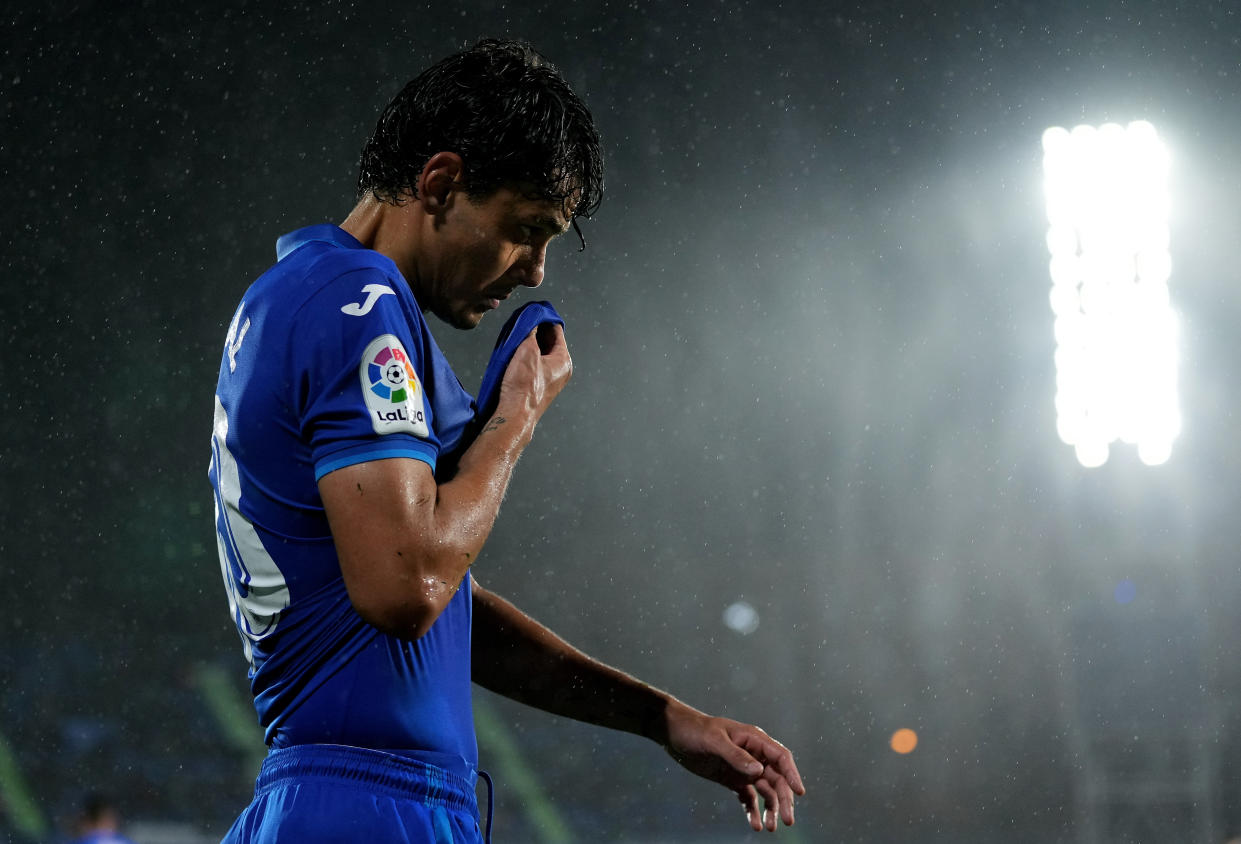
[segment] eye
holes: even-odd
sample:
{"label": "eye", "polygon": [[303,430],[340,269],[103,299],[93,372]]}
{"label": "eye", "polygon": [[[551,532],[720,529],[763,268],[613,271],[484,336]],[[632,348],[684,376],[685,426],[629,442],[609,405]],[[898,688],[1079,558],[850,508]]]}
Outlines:
{"label": "eye", "polygon": [[529,225],[519,224],[518,229],[520,234],[518,242],[522,244],[528,244],[532,242],[536,231],[534,227]]}

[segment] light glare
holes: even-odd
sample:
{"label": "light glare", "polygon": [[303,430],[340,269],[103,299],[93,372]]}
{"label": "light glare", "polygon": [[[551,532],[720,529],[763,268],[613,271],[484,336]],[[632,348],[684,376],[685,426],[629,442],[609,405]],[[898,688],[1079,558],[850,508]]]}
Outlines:
{"label": "light glare", "polygon": [[1167,460],[1180,427],[1176,390],[1176,325],[1166,285],[1171,273],[1167,216],[1169,155],[1151,124],[1142,120],[1125,125],[1050,127],[1042,136],[1048,227],[1049,274],[1053,284],[1049,298],[1057,344],[1057,434],[1072,447],[1083,466],[1098,467],[1108,460],[1111,441],[1134,443],[1143,462],[1154,466]]}
{"label": "light glare", "polygon": [[755,608],[746,601],[737,601],[725,609],[723,619],[726,626],[743,636],[747,636],[755,632],[759,625],[759,615]]}

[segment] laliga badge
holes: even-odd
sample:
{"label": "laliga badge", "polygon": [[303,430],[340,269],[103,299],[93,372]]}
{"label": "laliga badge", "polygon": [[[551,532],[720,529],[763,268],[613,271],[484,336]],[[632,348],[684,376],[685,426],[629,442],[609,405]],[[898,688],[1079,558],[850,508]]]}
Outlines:
{"label": "laliga badge", "polygon": [[362,390],[375,432],[381,434],[404,432],[425,438],[429,436],[421,386],[400,340],[395,335],[385,334],[374,339],[364,350],[359,370]]}

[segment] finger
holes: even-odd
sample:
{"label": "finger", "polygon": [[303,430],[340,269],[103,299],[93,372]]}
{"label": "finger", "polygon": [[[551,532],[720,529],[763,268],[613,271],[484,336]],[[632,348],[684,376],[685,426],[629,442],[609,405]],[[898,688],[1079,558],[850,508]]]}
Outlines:
{"label": "finger", "polygon": [[787,778],[773,765],[769,765],[764,768],[762,780],[769,784],[776,792],[781,810],[781,816],[787,824],[791,824],[791,811],[796,793],[792,782]]}
{"label": "finger", "polygon": [[[779,810],[781,819],[786,826],[794,825],[794,793],[788,781],[783,777],[777,777],[773,784],[779,799]],[[769,775],[765,771],[765,776]]]}
{"label": "finger", "polygon": [[764,810],[762,818],[763,824],[768,831],[774,831],[776,827],[776,820],[779,807],[779,800],[776,790],[768,780],[760,779],[754,786],[758,793],[763,798]]}
{"label": "finger", "polygon": [[749,780],[753,780],[761,776],[764,768],[764,764],[753,756],[737,743],[730,739],[721,742],[717,752],[724,762]]}
{"label": "finger", "polygon": [[806,793],[802,779],[790,751],[780,743],[755,728],[758,734],[748,733],[742,737],[739,742],[756,757],[762,760],[790,783],[793,791],[800,796]]}
{"label": "finger", "polygon": [[738,798],[745,810],[747,820],[754,831],[762,831],[761,814],[759,810],[757,792],[753,786],[746,786],[738,792]]}

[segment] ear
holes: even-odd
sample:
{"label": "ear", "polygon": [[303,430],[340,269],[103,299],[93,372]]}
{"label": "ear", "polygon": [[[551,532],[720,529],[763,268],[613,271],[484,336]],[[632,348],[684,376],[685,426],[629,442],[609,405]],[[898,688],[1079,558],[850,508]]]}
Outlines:
{"label": "ear", "polygon": [[451,152],[443,151],[435,154],[428,160],[419,177],[417,192],[419,200],[432,212],[440,210],[448,204],[451,193],[463,185],[464,165],[461,155]]}

